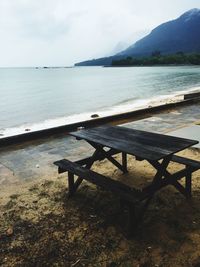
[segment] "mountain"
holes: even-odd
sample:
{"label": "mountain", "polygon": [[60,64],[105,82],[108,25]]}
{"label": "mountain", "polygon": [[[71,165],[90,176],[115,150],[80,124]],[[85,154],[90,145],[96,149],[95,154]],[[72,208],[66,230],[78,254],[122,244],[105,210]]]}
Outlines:
{"label": "mountain", "polygon": [[152,30],[150,34],[141,39],[129,47],[125,50],[113,56],[85,61],[75,64],[75,66],[95,66],[110,65],[112,62],[112,60],[117,60],[129,56],[137,57],[150,56],[154,51],[159,51],[163,54],[174,54],[180,51],[186,53],[200,53],[200,9],[195,8],[186,12],[176,19],[162,24]]}

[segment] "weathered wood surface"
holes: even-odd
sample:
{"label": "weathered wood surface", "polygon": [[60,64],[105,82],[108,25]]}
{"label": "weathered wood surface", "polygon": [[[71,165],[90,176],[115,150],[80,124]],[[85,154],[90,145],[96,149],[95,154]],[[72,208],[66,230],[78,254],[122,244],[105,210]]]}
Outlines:
{"label": "weathered wood surface", "polygon": [[70,135],[77,137],[75,138],[83,139],[89,142],[91,142],[123,152],[143,159],[152,160],[156,161],[164,158],[167,156],[172,155],[180,151],[198,143],[198,141],[182,138],[170,136],[149,132],[132,129],[120,126],[101,126],[93,128],[89,129],[86,129],[74,132],[70,132]]}
{"label": "weathered wood surface", "polygon": [[[90,156],[86,158],[84,158],[76,161],[74,162],[80,165],[83,166],[94,160],[93,157],[94,156]],[[110,156],[111,156],[115,155],[120,153],[120,152],[112,149],[106,153]],[[105,155],[98,155],[98,161],[104,160],[106,158]],[[67,171],[63,169],[59,169],[59,173],[62,173]],[[57,165],[56,163],[60,161],[57,161],[53,163]],[[124,155],[123,158],[124,160]]]}
{"label": "weathered wood surface", "polygon": [[137,190],[126,185],[118,181],[112,179],[103,175],[86,168],[81,166],[78,164],[74,162],[72,162],[66,159],[64,159],[53,163],[56,165],[62,170],[75,175],[92,183],[116,194],[123,199],[133,203],[138,202],[136,201],[145,199],[146,194],[142,194],[141,190]]}
{"label": "weathered wood surface", "polygon": [[190,167],[195,170],[196,170],[200,169],[200,162],[198,161],[186,158],[174,155],[173,154],[171,161],[173,161],[177,163],[182,164],[186,166]]}

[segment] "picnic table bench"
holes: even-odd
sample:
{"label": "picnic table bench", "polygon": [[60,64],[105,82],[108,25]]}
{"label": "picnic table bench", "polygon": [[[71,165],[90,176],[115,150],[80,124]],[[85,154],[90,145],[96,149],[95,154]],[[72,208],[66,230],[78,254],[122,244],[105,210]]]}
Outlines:
{"label": "picnic table bench", "polygon": [[[149,132],[132,129],[120,126],[102,126],[69,133],[78,139],[83,139],[89,143],[95,150],[92,156],[74,162],[64,159],[54,162],[58,167],[59,173],[68,172],[69,196],[73,196],[81,183],[84,179],[116,194],[125,205],[129,208],[130,220],[130,232],[133,232],[143,216],[154,194],[167,185],[172,185],[182,194],[187,198],[191,198],[191,182],[192,173],[200,168],[200,162],[190,159],[178,156],[174,154],[198,143],[198,141]],[[127,154],[135,156],[136,160],[146,160],[156,169],[156,173],[152,180],[151,184],[139,190],[131,187],[120,182],[93,171],[90,169],[95,161],[107,159],[124,173],[127,173]],[[184,168],[172,174],[167,169],[170,162],[176,162],[183,165]],[[121,154],[122,158],[121,162],[117,161],[112,155]],[[185,187],[178,181],[185,177]],[[75,182],[74,176],[78,177]],[[137,208],[138,204],[140,207],[139,211]]]}

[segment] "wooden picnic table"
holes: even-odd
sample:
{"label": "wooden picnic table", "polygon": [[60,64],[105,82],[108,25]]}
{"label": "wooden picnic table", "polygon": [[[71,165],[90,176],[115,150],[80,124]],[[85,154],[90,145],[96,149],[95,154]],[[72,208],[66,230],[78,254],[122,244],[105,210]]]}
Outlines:
{"label": "wooden picnic table", "polygon": [[153,160],[157,161],[164,158],[168,157],[180,151],[185,149],[198,143],[198,141],[176,137],[151,132],[143,131],[125,127],[119,126],[102,126],[94,128],[85,129],[74,132],[70,132],[69,134],[79,139],[84,139],[95,148],[100,146],[103,147],[107,147],[141,158],[148,160]]}
{"label": "wooden picnic table", "polygon": [[[168,180],[173,177],[166,170],[169,163],[177,158],[174,154],[194,145],[199,141],[182,138],[170,136],[162,134],[138,130],[120,126],[101,126],[93,128],[82,130],[74,132],[70,132],[70,134],[78,139],[83,139],[89,143],[95,150],[92,156],[86,162],[86,164],[89,169],[96,160],[107,158],[110,161],[117,167],[124,172],[128,171],[127,170],[127,154],[135,156],[139,160],[147,160],[157,171],[157,172],[153,180],[160,180],[165,177]],[[122,154],[122,164],[121,164],[111,156],[121,152]],[[109,150],[105,150],[105,148],[109,148]]]}
{"label": "wooden picnic table", "polygon": [[[200,162],[175,155],[177,153],[198,143],[198,141],[145,131],[119,126],[110,126],[106,125],[93,128],[79,130],[75,132],[70,132],[70,135],[82,140],[86,141],[95,149],[93,154],[90,157],[77,161],[78,166],[84,166],[86,171],[77,167],[65,159],[55,163],[59,168],[60,172],[69,171],[69,182],[71,193],[75,192],[81,183],[83,179],[87,179],[92,182],[103,186],[120,194],[131,202],[129,195],[135,192],[133,188],[126,188],[118,183],[113,184],[111,178],[101,177],[99,174],[89,171],[94,162],[100,160],[107,159],[124,173],[127,172],[127,155],[135,156],[135,160],[146,160],[156,169],[156,173],[152,180],[151,184],[143,188],[139,191],[135,190],[136,195],[139,196],[139,201],[143,202],[143,207],[138,218],[141,218],[150,202],[154,194],[162,188],[168,185],[172,185],[187,198],[191,198],[191,177],[192,173],[200,168]],[[170,162],[177,162],[180,164],[184,165],[184,168],[172,174],[167,169]],[[131,205],[130,207],[132,216],[131,222],[136,221],[135,216],[135,206]],[[120,153],[122,154],[122,158],[119,163],[113,156]],[[73,173],[78,175],[78,178],[75,183],[71,175]],[[185,186],[178,181],[183,178],[185,178]]]}

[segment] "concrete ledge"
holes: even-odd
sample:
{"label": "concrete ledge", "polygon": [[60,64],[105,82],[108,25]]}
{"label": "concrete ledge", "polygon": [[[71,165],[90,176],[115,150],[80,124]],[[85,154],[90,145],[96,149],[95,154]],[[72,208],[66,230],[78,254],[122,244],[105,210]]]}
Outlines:
{"label": "concrete ledge", "polygon": [[184,95],[184,100],[194,99],[195,98],[199,98],[200,100],[200,92],[195,92],[193,93],[189,93]]}

